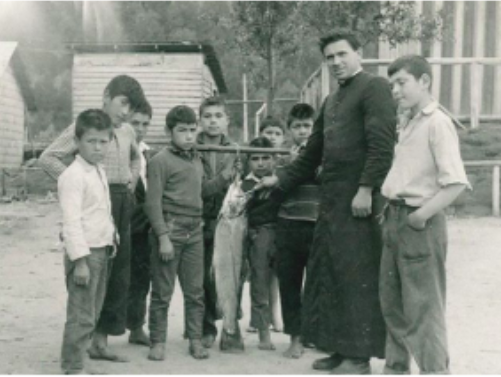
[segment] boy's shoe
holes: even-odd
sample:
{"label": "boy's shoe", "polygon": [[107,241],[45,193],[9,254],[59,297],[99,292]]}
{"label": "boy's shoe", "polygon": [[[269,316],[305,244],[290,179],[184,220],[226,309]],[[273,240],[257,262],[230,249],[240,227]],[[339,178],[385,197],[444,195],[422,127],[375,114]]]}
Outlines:
{"label": "boy's shoe", "polygon": [[87,350],[90,359],[97,360],[102,360],[121,363],[125,363],[129,362],[129,358],[115,354],[111,352],[110,352],[108,348],[102,348],[92,347]]}
{"label": "boy's shoe", "polygon": [[369,361],[361,360],[357,359],[345,358],[338,367],[335,368],[330,371],[330,374],[339,375],[371,375],[371,367]]}
{"label": "boy's shoe", "polygon": [[206,359],[209,358],[209,354],[206,348],[204,347],[199,339],[193,339],[191,340],[190,341],[189,352],[192,357],[198,360]]}
{"label": "boy's shoe", "polygon": [[149,347],[151,344],[149,338],[144,331],[142,327],[139,328],[134,330],[131,330],[128,341],[129,343],[134,344],[140,345],[147,346]]}
{"label": "boy's shoe", "polygon": [[408,369],[395,369],[391,368],[386,365],[385,366],[383,370],[383,374],[388,375],[408,375],[410,374],[410,370]]}
{"label": "boy's shoe", "polygon": [[323,358],[315,360],[312,366],[315,370],[327,371],[331,371],[333,369],[337,367],[342,363],[343,359],[343,357],[339,354],[335,353],[328,357]]}
{"label": "boy's shoe", "polygon": [[257,333],[258,331],[257,329],[251,326],[249,326],[246,331],[249,333]]}
{"label": "boy's shoe", "polygon": [[151,347],[148,355],[148,359],[154,361],[163,361],[165,358],[165,343],[153,343]]}
{"label": "boy's shoe", "polygon": [[207,334],[202,336],[202,345],[206,348],[211,349],[215,341],[216,337],[214,334]]}
{"label": "boy's shoe", "polygon": [[242,336],[241,335],[240,329],[237,322],[235,334],[229,334],[223,329],[221,334],[220,343],[220,349],[222,352],[233,353],[242,353],[245,348]]}

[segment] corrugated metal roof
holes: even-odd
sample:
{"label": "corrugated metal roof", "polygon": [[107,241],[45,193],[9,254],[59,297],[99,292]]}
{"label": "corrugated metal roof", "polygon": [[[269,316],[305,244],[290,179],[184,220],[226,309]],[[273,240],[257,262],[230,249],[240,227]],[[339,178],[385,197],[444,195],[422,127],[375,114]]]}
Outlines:
{"label": "corrugated metal roof", "polygon": [[227,88],[219,61],[212,45],[192,42],[159,42],[137,43],[128,43],[122,42],[110,43],[69,43],[67,47],[78,53],[89,53],[130,52],[144,53],[151,52],[190,53],[202,53],[205,57],[205,62],[209,68],[213,76],[220,93],[227,93]]}
{"label": "corrugated metal roof", "polygon": [[0,42],[0,78],[2,77],[7,67],[12,63],[13,71],[28,109],[34,109],[36,108],[34,95],[26,75],[26,70],[17,52],[18,42],[7,41],[5,42]]}

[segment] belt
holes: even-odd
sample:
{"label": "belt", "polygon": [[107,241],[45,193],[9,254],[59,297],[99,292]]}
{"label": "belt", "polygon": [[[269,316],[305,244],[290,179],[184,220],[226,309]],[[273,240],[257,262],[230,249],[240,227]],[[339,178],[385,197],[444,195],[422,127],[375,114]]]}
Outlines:
{"label": "belt", "polygon": [[391,199],[387,201],[390,206],[400,207],[404,207],[412,209],[416,209],[419,208],[419,207],[406,204],[405,199]]}
{"label": "belt", "polygon": [[117,193],[125,193],[128,191],[130,191],[127,184],[109,184],[109,187],[110,191]]}

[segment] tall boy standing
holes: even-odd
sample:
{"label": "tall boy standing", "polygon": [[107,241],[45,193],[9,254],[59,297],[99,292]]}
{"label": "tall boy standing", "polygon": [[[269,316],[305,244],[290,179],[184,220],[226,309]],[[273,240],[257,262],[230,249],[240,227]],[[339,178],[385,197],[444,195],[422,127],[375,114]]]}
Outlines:
{"label": "tall boy standing", "polygon": [[[204,179],[209,180],[218,179],[222,180],[221,190],[210,197],[204,197],[203,204],[203,213],[204,227],[203,231],[204,245],[204,288],[205,310],[203,324],[203,333],[202,344],[209,349],[213,344],[217,335],[217,328],[214,322],[218,319],[217,306],[217,298],[214,278],[211,273],[214,250],[214,237],[217,219],[219,213],[221,209],[225,194],[231,180],[234,161],[230,154],[211,152],[201,152],[201,157],[204,169]],[[232,144],[225,133],[229,124],[225,103],[220,97],[211,97],[204,100],[200,106],[199,114],[202,131],[197,136],[197,145],[211,145],[228,146]]]}
{"label": "tall boy standing", "polygon": [[127,327],[130,332],[129,339],[129,343],[150,346],[149,339],[143,329],[145,321],[147,302],[147,298],[150,288],[151,279],[150,274],[150,257],[149,232],[151,227],[144,209],[144,204],[146,196],[147,184],[146,176],[147,162],[149,160],[151,149],[144,141],[146,135],[149,127],[152,116],[152,109],[149,103],[145,99],[134,111],[130,118],[129,122],[135,131],[141,162],[140,177],[136,186],[135,193],[135,204],[131,218],[131,265],[130,286],[127,304]]}
{"label": "tall boy standing", "polygon": [[[304,353],[301,337],[302,295],[303,279],[313,241],[313,235],[318,213],[319,200],[320,194],[318,184],[314,176],[307,182],[299,186],[288,195],[279,210],[277,225],[277,273],[279,281],[282,315],[284,323],[284,333],[290,335],[291,341],[290,346],[283,355],[290,358],[298,358]],[[290,162],[302,152],[311,133],[314,121],[314,109],[306,103],[298,103],[292,107],[289,113],[287,123],[294,144],[291,149]]]}
{"label": "tall boy standing", "polygon": [[[112,207],[112,214],[119,234],[120,244],[111,269],[106,296],[89,352],[90,358],[121,362],[127,359],[112,353],[107,346],[107,335],[121,335],[125,332],[128,288],[130,277],[130,219],[132,208],[132,195],[139,176],[140,166],[140,159],[135,138],[134,130],[126,122],[130,110],[134,108],[144,100],[144,94],[140,85],[134,78],[124,75],[113,77],[106,87],[103,96],[103,111],[108,114],[113,125],[113,137],[103,162],[109,184]],[[66,168],[65,160],[74,156],[77,150],[77,146],[74,139],[75,123],[65,129],[59,136],[44,152],[40,157],[39,164],[48,174],[57,179]]]}
{"label": "tall boy standing", "polygon": [[382,187],[382,193],[390,202],[386,211],[383,232],[384,245],[381,266],[380,291],[382,310],[387,326],[386,360],[385,373],[402,374],[410,372],[410,355],[414,356],[421,372],[427,374],[440,374],[449,373],[449,362],[445,318],[446,290],[446,278],[445,265],[447,250],[446,220],[443,209],[452,203],[465,188],[469,186],[460,154],[458,138],[453,123],[439,108],[438,103],[431,97],[432,71],[428,62],[421,56],[412,55],[402,57],[393,62],[388,69],[394,97],[402,109],[410,110],[410,120],[399,129],[399,138],[392,167]]}
{"label": "tall boy standing", "polygon": [[65,250],[64,263],[68,295],[67,308],[67,320],[65,325],[61,355],[61,366],[65,374],[84,374],[84,356],[87,344],[94,330],[105,297],[108,272],[108,262],[113,250],[115,229],[111,213],[111,206],[106,175],[100,163],[104,159],[113,134],[113,129],[109,116],[100,110],[86,110],[77,117],[74,138],[79,151],[74,161],[61,175],[58,180],[58,194],[63,216],[63,235]]}

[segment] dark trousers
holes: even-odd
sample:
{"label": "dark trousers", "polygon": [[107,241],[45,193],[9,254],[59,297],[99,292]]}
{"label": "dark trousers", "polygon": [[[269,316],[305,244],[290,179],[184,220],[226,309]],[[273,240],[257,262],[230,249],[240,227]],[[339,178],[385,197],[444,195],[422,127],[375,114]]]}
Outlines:
{"label": "dark trousers", "polygon": [[117,254],[113,259],[110,268],[111,268],[107,291],[100,317],[97,326],[96,331],[104,334],[117,336],[125,333],[127,312],[127,302],[130,279],[130,223],[133,203],[131,191],[124,185],[118,185],[110,184],[110,188],[112,209],[112,214],[120,239]]}
{"label": "dark trousers", "polygon": [[277,273],[279,281],[282,315],[284,323],[284,333],[293,336],[301,335],[302,292],[304,275],[312,245],[315,222],[283,219],[279,218],[277,224],[276,236],[277,242]]}
{"label": "dark trousers", "polygon": [[152,288],[149,315],[149,321],[150,339],[152,343],[165,343],[166,339],[168,320],[168,311],[175,285],[177,275],[183,292],[186,330],[186,334],[189,339],[202,339],[202,324],[204,313],[204,301],[203,282],[204,264],[202,222],[201,218],[174,215],[166,218],[166,223],[169,230],[168,235],[174,247],[175,253],[175,258],[165,263],[160,259],[158,249],[159,245],[157,236],[152,236],[151,268],[152,276]]}
{"label": "dark trousers", "polygon": [[204,237],[204,295],[205,309],[203,321],[203,335],[217,335],[217,328],[215,323],[218,318],[217,299],[215,280],[215,278],[212,272],[213,257],[214,253],[214,233],[212,236],[205,234]]}
{"label": "dark trousers", "polygon": [[265,225],[254,227],[250,227],[248,233],[248,257],[250,269],[251,314],[250,326],[260,330],[268,329],[271,321],[270,315],[269,296],[270,279],[274,268],[276,251],[275,238],[275,232],[276,228],[275,224],[265,224]]}
{"label": "dark trousers", "polygon": [[414,357],[422,374],[444,374],[449,372],[449,361],[445,317],[446,291],[446,276],[445,267],[447,246],[446,216],[441,212],[429,219],[424,230],[415,230],[407,224],[407,217],[416,209],[406,206],[390,205],[386,211],[386,217],[383,227],[384,246],[381,264],[380,296],[383,315],[387,326],[386,359],[385,373],[395,373],[410,370],[410,354]]}
{"label": "dark trousers", "polygon": [[109,254],[107,248],[99,248],[91,249],[91,254],[86,258],[90,273],[90,280],[87,286],[79,286],[74,283],[74,275],[75,263],[70,261],[65,255],[64,263],[68,295],[67,306],[67,319],[65,324],[61,354],[61,366],[64,371],[74,373],[83,370],[84,366],[84,356],[89,341],[94,331],[104,300],[108,275]]}
{"label": "dark trousers", "polygon": [[150,268],[150,257],[151,255],[149,241],[149,229],[144,229],[143,231],[132,234],[131,239],[131,264],[130,285],[127,306],[127,329],[134,330],[141,328],[145,324],[145,320],[147,304],[147,298],[150,288],[151,279]]}

